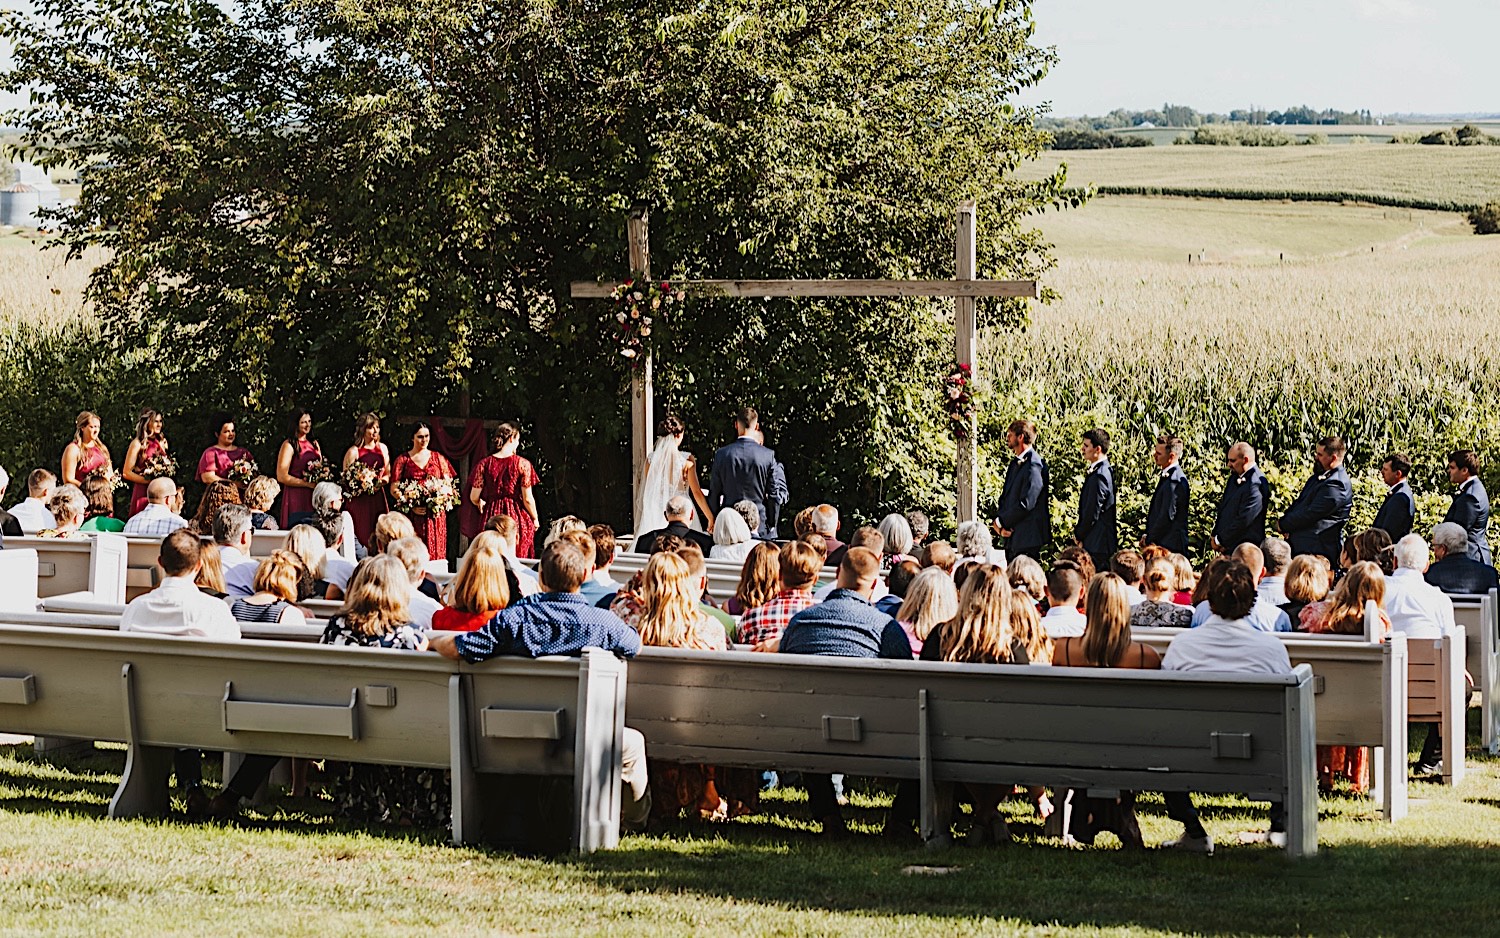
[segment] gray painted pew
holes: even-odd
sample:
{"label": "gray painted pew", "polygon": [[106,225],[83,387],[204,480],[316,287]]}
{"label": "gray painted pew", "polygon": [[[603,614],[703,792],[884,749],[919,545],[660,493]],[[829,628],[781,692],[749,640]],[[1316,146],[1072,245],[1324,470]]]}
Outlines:
{"label": "gray painted pew", "polygon": [[474,667],[434,655],[249,640],[233,643],[115,633],[90,629],[0,625],[0,727],[13,732],[127,742],[126,770],[110,805],[111,817],[130,817],[166,811],[172,751],[182,748],[452,769],[453,841],[467,844],[479,839],[485,806],[475,796],[478,773],[569,776],[574,780],[573,847],[584,852],[617,845],[625,664],[593,648],[580,658],[496,659]]}
{"label": "gray painted pew", "polygon": [[[126,536],[115,534],[102,534],[62,539],[24,537],[6,539],[6,548],[28,548],[37,550],[39,563],[37,593],[42,597],[91,591],[95,583],[108,572],[110,576],[123,575],[124,601],[132,599],[154,588],[160,581],[162,574],[157,562],[161,538]],[[125,547],[124,569],[118,573],[99,569],[96,545],[110,539],[120,541]],[[253,556],[267,556],[274,550],[285,546],[287,533],[283,531],[258,531],[253,533],[251,551]],[[101,588],[103,597],[114,598],[113,588]]]}
{"label": "gray painted pew", "polygon": [[1287,808],[1289,852],[1296,857],[1315,853],[1317,804],[1314,753],[1314,677],[1305,664],[1288,676],[1213,675],[1113,670],[964,665],[645,648],[631,663],[626,721],[644,734],[654,759],[747,767],[854,773],[921,780],[924,837],[936,834],[937,782],[954,781],[1051,785],[1109,791],[1124,789],[1245,793],[1251,798],[1281,800]]}
{"label": "gray painted pew", "polygon": [[1492,754],[1500,754],[1500,597],[1493,589],[1488,595],[1452,595],[1456,625],[1464,626],[1466,638],[1465,666],[1474,683],[1477,698],[1481,709],[1481,743]]}

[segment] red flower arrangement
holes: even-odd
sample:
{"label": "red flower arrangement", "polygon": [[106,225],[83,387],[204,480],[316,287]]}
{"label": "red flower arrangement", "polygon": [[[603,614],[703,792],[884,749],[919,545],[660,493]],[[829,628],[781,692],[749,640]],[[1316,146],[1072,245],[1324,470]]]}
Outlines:
{"label": "red flower arrangement", "polygon": [[944,404],[949,423],[949,431],[956,440],[963,441],[969,437],[973,421],[977,411],[974,402],[972,370],[970,364],[954,363],[943,383],[944,393]]}
{"label": "red flower arrangement", "polygon": [[667,313],[670,306],[684,302],[686,292],[667,281],[645,281],[632,279],[615,287],[611,294],[614,306],[606,326],[619,348],[620,355],[630,361],[633,369],[638,370],[643,366],[650,349],[654,321]]}

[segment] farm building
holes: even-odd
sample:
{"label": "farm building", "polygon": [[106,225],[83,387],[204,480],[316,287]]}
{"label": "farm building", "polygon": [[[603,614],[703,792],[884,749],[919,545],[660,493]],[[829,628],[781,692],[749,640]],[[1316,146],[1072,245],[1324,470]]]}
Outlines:
{"label": "farm building", "polygon": [[0,188],[0,225],[30,228],[40,227],[39,211],[57,207],[61,201],[60,190],[52,182],[43,168],[27,163],[15,163],[7,168],[3,181],[5,185]]}

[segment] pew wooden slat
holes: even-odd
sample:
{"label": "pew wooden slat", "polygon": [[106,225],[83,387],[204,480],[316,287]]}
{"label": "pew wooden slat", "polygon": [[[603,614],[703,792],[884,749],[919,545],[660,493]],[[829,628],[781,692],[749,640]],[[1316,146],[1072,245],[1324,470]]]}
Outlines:
{"label": "pew wooden slat", "polygon": [[1481,711],[1481,743],[1492,754],[1500,754],[1500,594],[1493,590],[1484,595],[1453,595],[1455,623],[1465,628],[1466,644],[1465,667],[1472,678]]}

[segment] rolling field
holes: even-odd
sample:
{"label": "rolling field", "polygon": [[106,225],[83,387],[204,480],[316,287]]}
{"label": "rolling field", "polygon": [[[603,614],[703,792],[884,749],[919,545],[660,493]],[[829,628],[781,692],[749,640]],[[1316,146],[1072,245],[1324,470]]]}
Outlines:
{"label": "rolling field", "polygon": [[1500,199],[1500,147],[1458,147],[1391,145],[1354,146],[1350,145],[1271,147],[1177,146],[1084,151],[1050,151],[1020,169],[1021,176],[1040,177],[1066,162],[1070,186],[1096,185],[1102,193],[1123,188],[1161,190],[1166,194],[1235,195],[1263,193],[1360,197],[1455,210]]}

